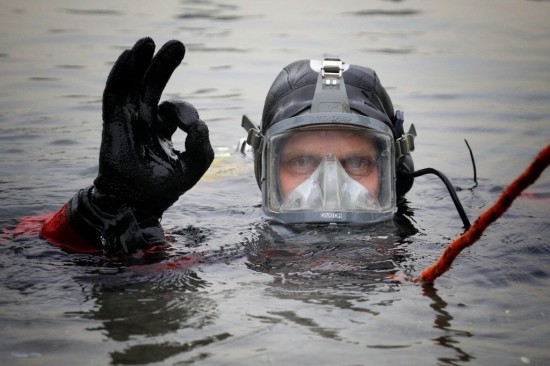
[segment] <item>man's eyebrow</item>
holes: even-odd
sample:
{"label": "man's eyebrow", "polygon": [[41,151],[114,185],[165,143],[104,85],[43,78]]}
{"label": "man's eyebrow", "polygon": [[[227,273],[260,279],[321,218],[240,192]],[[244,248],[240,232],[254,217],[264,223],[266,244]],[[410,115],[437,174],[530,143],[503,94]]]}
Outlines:
{"label": "man's eyebrow", "polygon": [[283,157],[291,157],[309,155],[314,155],[314,154],[303,149],[299,149],[301,150],[297,150],[288,152],[282,152],[281,155]]}

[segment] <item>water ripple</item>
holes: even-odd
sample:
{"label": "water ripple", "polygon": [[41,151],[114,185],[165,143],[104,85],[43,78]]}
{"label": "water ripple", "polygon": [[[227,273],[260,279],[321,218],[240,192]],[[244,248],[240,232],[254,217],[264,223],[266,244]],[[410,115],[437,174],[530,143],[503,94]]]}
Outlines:
{"label": "water ripple", "polygon": [[349,13],[356,16],[409,16],[421,14],[422,12],[418,10],[412,9],[400,9],[396,10],[378,9],[372,9],[368,10],[364,10]]}
{"label": "water ripple", "polygon": [[65,8],[67,9],[63,9],[63,11],[69,14],[82,15],[99,15],[101,16],[106,15],[110,16],[114,15],[118,16],[123,15],[123,13],[118,11],[106,9],[81,9]]}
{"label": "water ripple", "polygon": [[364,51],[372,53],[395,54],[409,54],[414,53],[417,51],[415,49],[411,48],[378,48],[376,49],[364,49]]}
{"label": "water ripple", "polygon": [[236,53],[248,53],[254,51],[253,49],[247,49],[232,47],[209,47],[202,45],[190,45],[188,46],[189,50],[197,51],[210,52]]}

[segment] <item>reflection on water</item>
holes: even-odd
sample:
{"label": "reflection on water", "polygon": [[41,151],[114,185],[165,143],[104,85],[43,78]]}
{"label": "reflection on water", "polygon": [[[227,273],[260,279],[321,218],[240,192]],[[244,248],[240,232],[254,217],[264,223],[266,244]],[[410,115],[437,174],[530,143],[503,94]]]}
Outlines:
{"label": "reflection on water", "polygon": [[[187,352],[214,342],[226,339],[230,334],[226,332],[187,342],[177,342],[162,339],[178,331],[193,331],[214,324],[218,316],[215,303],[199,293],[206,283],[190,272],[177,286],[167,284],[166,279],[152,278],[143,279],[135,278],[126,278],[121,281],[121,274],[111,275],[117,277],[114,283],[105,284],[106,276],[92,278],[78,279],[77,282],[92,282],[93,286],[88,295],[95,301],[95,307],[89,311],[81,313],[64,313],[67,316],[98,321],[100,325],[89,330],[100,332],[106,337],[116,342],[126,342],[127,346],[111,353],[112,362],[116,364],[141,364],[160,361],[183,352]],[[132,341],[140,338],[151,340],[136,344]],[[180,283],[184,281],[185,287]]]}
{"label": "reflection on water", "polygon": [[436,343],[444,347],[452,349],[456,355],[451,358],[443,357],[438,359],[441,363],[448,364],[453,364],[471,361],[476,358],[461,349],[460,344],[461,343],[456,340],[465,337],[473,337],[474,335],[467,331],[463,331],[453,328],[451,322],[453,318],[446,309],[447,304],[437,293],[437,289],[431,286],[425,286],[423,289],[423,295],[428,297],[433,301],[430,305],[436,312],[436,317],[434,323],[435,327],[444,331],[444,334],[432,340]]}
{"label": "reflection on water", "polygon": [[[452,269],[431,288],[390,280],[389,274],[415,275],[434,261],[452,238],[460,234],[462,225],[444,186],[434,177],[418,177],[394,221],[369,228],[304,227],[291,230],[262,221],[251,159],[233,151],[243,132],[239,123],[244,112],[257,121],[269,86],[282,67],[297,59],[321,57],[325,52],[338,53],[346,61],[374,68],[398,109],[405,110],[406,123],[414,122],[419,134],[414,158],[417,169],[431,167],[444,171],[458,188],[457,192],[471,221],[497,198],[502,190],[549,140],[550,1],[490,0],[479,2],[344,0],[336,4],[323,1],[280,2],[166,1],[162,6],[146,1],[77,3],[67,0],[19,2],[10,0],[0,3],[0,86],[0,359],[7,364],[179,364],[347,364],[444,364],[547,364],[550,357],[547,345],[548,331],[550,236],[549,208],[550,176],[547,171],[478,242],[458,258]],[[217,158],[205,178],[166,213],[162,221],[174,243],[172,250],[156,257],[118,261],[64,253],[31,235],[10,232],[20,217],[55,210],[77,190],[89,184],[97,173],[102,90],[109,69],[120,52],[148,34],[160,45],[173,37],[186,43],[187,56],[165,90],[165,97],[183,97],[195,105],[210,129]],[[476,156],[479,185],[473,190],[470,156],[463,141],[467,138]],[[175,145],[182,147],[185,135],[175,135]]]}

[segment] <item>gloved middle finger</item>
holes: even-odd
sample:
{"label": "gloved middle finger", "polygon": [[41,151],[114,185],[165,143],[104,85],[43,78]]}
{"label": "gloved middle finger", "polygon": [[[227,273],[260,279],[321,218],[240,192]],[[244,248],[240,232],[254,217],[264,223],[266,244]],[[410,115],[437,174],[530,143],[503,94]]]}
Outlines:
{"label": "gloved middle finger", "polygon": [[153,117],[156,116],[157,108],[159,102],[163,91],[173,72],[184,58],[185,52],[185,47],[180,41],[172,40],[163,45],[153,59],[149,68],[144,77],[141,90],[141,102],[142,100],[141,111],[142,115],[149,123],[153,122]]}

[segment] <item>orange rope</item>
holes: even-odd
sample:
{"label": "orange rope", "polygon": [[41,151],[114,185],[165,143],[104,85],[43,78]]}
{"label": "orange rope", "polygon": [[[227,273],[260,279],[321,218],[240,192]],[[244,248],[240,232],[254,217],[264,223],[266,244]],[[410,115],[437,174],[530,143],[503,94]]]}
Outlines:
{"label": "orange rope", "polygon": [[446,248],[439,259],[433,264],[422,272],[419,277],[413,279],[413,282],[433,283],[435,279],[447,271],[451,266],[453,261],[463,249],[471,245],[479,239],[487,227],[501,216],[511,205],[515,198],[526,188],[535,181],[550,163],[550,143],[537,156],[534,160],[519,177],[518,177],[507,187],[494,204],[483,212],[469,229],[450,244]]}

